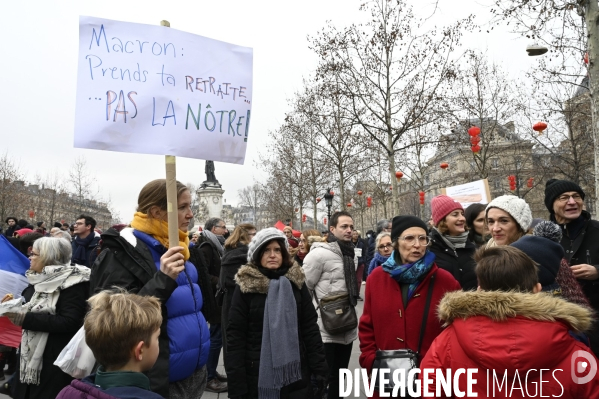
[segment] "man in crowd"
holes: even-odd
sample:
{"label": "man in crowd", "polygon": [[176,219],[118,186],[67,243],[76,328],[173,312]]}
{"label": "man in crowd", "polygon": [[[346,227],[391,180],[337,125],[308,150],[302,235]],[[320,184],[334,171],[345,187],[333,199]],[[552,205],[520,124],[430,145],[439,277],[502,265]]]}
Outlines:
{"label": "man in crowd", "polygon": [[[340,291],[347,292],[352,306],[356,306],[359,293],[355,272],[357,260],[352,242],[352,233],[354,229],[353,219],[350,213],[342,211],[333,213],[330,219],[329,232],[326,242],[314,242],[304,260],[303,267],[306,278],[305,282],[308,289],[313,291],[319,300],[331,292]],[[339,397],[339,370],[348,368],[353,342],[358,337],[357,328],[338,334],[332,334],[326,331],[319,317],[318,323],[324,345],[325,355],[330,370],[328,399],[335,399]]]}
{"label": "man in crowd", "polygon": [[74,233],[75,237],[72,242],[72,263],[90,267],[95,259],[94,249],[98,244],[100,240],[100,235],[97,235],[94,230],[96,225],[95,219],[90,216],[80,215],[74,225]]}
{"label": "man in crowd", "polygon": [[[590,213],[583,209],[585,193],[579,185],[571,181],[552,179],[546,182],[545,193],[545,204],[550,214],[550,218],[562,228],[562,237],[561,244],[565,251],[565,257],[568,261],[575,276],[580,284],[592,307],[595,311],[599,311],[599,222],[591,219]],[[591,347],[595,355],[599,355],[599,324],[595,323],[594,331],[590,334]]]}
{"label": "man in crowd", "polygon": [[[227,230],[224,220],[217,218],[211,218],[205,223],[204,228],[197,240],[196,244],[199,250],[201,259],[201,264],[206,267],[209,275],[213,293],[216,293],[220,275],[221,259],[224,253],[224,236]],[[217,307],[213,312],[205,313],[207,320],[210,325],[210,349],[207,364],[207,380],[206,391],[219,393],[228,391],[227,378],[216,371],[222,346],[221,307]],[[214,295],[209,299],[214,301]]]}
{"label": "man in crowd", "polygon": [[4,233],[5,237],[11,237],[15,234],[14,233],[19,227],[17,224],[17,219],[14,217],[7,217],[5,221],[8,226],[8,227]]}

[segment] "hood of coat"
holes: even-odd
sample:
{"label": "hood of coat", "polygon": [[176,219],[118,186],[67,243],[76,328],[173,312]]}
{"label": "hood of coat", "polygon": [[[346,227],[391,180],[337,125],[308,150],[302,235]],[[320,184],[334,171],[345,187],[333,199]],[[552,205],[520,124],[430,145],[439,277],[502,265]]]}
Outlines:
{"label": "hood of coat", "polygon": [[317,236],[309,236],[307,239],[309,245],[313,245],[314,243],[321,242],[325,242],[323,237]]}
{"label": "hood of coat", "polygon": [[575,341],[569,334],[569,330],[586,331],[592,326],[592,310],[543,293],[538,294],[490,291],[474,291],[466,292],[456,291],[445,295],[438,307],[439,318],[452,328],[464,353],[483,368],[515,371],[541,367],[550,368],[558,364],[575,349]]}
{"label": "hood of coat", "polygon": [[[253,293],[268,294],[270,279],[261,273],[253,264],[249,263],[241,267],[235,276],[235,281],[239,286],[243,293]],[[304,272],[297,262],[293,262],[293,266],[289,269],[285,275],[299,290],[302,286],[304,284],[305,278]]]}
{"label": "hood of coat", "polygon": [[456,319],[466,319],[476,316],[485,316],[495,321],[502,321],[518,316],[528,319],[542,321],[561,321],[577,332],[584,332],[590,329],[593,319],[592,311],[586,308],[554,296],[543,293],[535,294],[531,293],[488,291],[457,291],[446,294],[438,306],[438,316],[447,325],[451,323]]}

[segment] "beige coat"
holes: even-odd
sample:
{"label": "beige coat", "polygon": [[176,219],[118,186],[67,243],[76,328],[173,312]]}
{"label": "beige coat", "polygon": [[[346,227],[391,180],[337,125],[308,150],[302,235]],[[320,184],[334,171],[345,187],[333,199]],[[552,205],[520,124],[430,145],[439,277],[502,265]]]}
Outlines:
{"label": "beige coat", "polygon": [[[311,247],[310,251],[304,259],[303,268],[306,278],[305,283],[310,291],[314,291],[319,299],[332,292],[339,291],[347,291],[345,282],[342,253],[337,243],[315,242]],[[324,343],[330,343],[349,344],[358,338],[357,328],[341,334],[335,335],[329,334],[323,327],[319,312],[316,312],[319,314],[318,323],[322,338]],[[354,261],[357,265],[357,260],[355,257]],[[316,307],[315,299],[314,303]]]}

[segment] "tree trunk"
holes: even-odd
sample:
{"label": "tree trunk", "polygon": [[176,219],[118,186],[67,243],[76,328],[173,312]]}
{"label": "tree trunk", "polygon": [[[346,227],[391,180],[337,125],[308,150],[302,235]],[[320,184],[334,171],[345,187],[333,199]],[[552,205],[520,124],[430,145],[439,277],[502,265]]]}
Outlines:
{"label": "tree trunk", "polygon": [[[589,85],[591,101],[593,136],[594,147],[595,185],[595,191],[599,186],[599,101],[596,96],[599,95],[599,31],[596,26],[599,22],[599,6],[596,0],[588,0],[586,6],[585,20],[588,36],[589,72]],[[595,198],[594,214],[596,215],[599,208],[599,196],[593,193]]]}

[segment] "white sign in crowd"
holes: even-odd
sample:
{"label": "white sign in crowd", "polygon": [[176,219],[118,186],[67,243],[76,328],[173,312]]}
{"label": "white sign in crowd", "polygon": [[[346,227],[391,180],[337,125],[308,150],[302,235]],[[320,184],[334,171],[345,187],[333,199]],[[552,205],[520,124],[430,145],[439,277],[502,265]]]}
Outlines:
{"label": "white sign in crowd", "polygon": [[75,147],[125,152],[179,156],[240,164],[244,162],[251,118],[253,49],[231,44],[166,27],[108,20],[92,17],[80,16],[80,29],[75,134]]}

